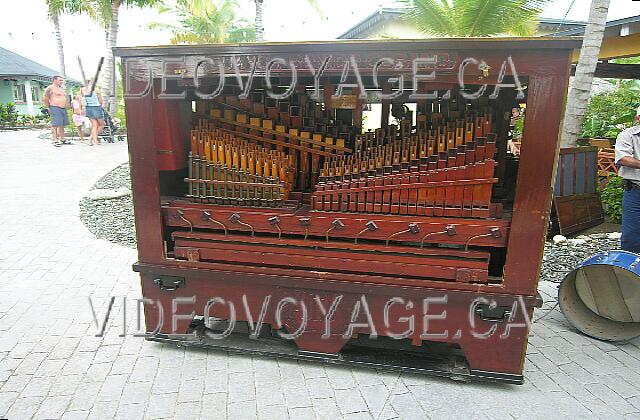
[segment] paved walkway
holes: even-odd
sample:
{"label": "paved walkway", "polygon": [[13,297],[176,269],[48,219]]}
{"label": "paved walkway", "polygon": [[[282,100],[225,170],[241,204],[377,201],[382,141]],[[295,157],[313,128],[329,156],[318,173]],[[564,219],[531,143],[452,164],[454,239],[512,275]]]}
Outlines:
{"label": "paved walkway", "polygon": [[[411,375],[402,375],[261,358],[230,355],[214,351],[187,350],[120,335],[125,324],[134,329],[135,319],[122,320],[123,297],[127,299],[127,314],[135,314],[134,301],[140,296],[139,281],[131,269],[136,252],[92,237],[78,219],[78,201],[101,176],[127,159],[126,147],[123,143],[91,147],[76,145],[54,148],[31,132],[0,133],[0,191],[3,201],[0,211],[3,239],[0,243],[0,418],[20,419],[83,418],[174,418],[185,419],[208,418],[318,419],[423,418],[573,418],[577,417],[630,418],[640,417],[640,341],[619,345],[604,344],[572,332],[558,311],[534,326],[526,367],[526,385],[518,386],[483,384],[458,384],[448,380]],[[110,295],[117,297],[106,335],[98,339],[88,298],[92,297],[99,319],[104,316]],[[551,284],[541,285],[544,293],[555,293]]]}

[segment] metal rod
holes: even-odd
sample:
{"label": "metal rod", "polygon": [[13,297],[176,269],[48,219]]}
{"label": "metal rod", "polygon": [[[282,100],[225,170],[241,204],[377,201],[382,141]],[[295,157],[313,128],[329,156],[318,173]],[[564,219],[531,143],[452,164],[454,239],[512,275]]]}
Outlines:
{"label": "metal rod", "polygon": [[228,232],[226,227],[223,223],[212,218],[211,212],[205,211],[203,213],[203,219],[209,221],[218,225],[222,227],[224,231],[224,236],[226,237],[228,236]]}
{"label": "metal rod", "polygon": [[398,232],[395,233],[386,238],[386,246],[389,246],[389,243],[391,239],[392,238],[399,235],[406,233],[411,233],[415,234],[419,233],[420,230],[418,225],[414,223],[410,223],[412,224],[409,224],[408,229]]}
{"label": "metal rod", "polygon": [[424,248],[424,243],[427,237],[432,236],[443,234],[448,234],[446,235],[452,236],[456,235],[455,225],[450,225],[446,226],[445,230],[440,232],[434,232],[426,234],[422,239],[420,249]]}

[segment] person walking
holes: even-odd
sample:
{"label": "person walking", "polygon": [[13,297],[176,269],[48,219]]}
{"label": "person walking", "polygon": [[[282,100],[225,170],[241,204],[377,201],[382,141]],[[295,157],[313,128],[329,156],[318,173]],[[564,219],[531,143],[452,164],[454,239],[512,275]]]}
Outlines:
{"label": "person walking", "polygon": [[84,102],[81,90],[79,90],[74,97],[72,101],[72,112],[73,110],[72,120],[76,128],[81,142],[84,142],[84,123],[87,118],[85,115],[85,111]]}
{"label": "person walking", "polygon": [[51,119],[52,131],[52,144],[57,147],[58,147],[65,143],[65,126],[69,124],[67,110],[67,98],[66,93],[62,86],[64,79],[62,76],[55,76],[53,79],[53,83],[45,89],[44,100],[44,105],[48,108]]}
{"label": "person walking", "polygon": [[[618,135],[615,146],[615,162],[619,167],[619,174],[623,179],[623,185],[624,191],[622,207],[622,229],[621,246],[623,250],[635,253],[640,255],[640,126],[636,125],[623,131]],[[635,121],[640,124],[640,106],[636,113]]]}
{"label": "person walking", "polygon": [[92,89],[94,85],[93,79],[89,79],[86,86],[82,90],[86,106],[85,111],[86,115],[90,120],[92,125],[89,140],[89,145],[91,146],[100,144],[98,136],[104,126],[104,112],[102,107],[103,99],[99,88]]}

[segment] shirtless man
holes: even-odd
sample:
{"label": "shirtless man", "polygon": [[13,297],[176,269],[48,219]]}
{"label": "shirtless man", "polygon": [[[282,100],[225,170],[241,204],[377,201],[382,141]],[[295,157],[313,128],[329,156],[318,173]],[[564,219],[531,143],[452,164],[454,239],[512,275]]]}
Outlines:
{"label": "shirtless man", "polygon": [[66,111],[67,101],[66,91],[61,87],[64,80],[63,76],[54,76],[52,85],[51,85],[46,88],[44,98],[44,103],[48,108],[51,118],[53,146],[59,147],[65,142],[64,133],[65,126],[69,124],[67,110]]}

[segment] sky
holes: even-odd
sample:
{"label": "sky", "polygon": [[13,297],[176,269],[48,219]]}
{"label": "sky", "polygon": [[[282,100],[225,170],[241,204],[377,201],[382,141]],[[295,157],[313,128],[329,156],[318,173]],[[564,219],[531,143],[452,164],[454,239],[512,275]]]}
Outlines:
{"label": "sky", "polygon": [[[398,6],[393,0],[318,0],[322,12],[321,16],[303,0],[265,0],[264,24],[266,41],[330,40],[335,38],[380,8]],[[3,6],[0,16],[0,47],[13,51],[54,69],[58,69],[57,51],[52,25],[47,17],[45,0],[0,0]],[[86,73],[93,73],[99,59],[105,52],[105,33],[86,16],[65,16],[61,18],[62,36],[65,50],[67,73],[70,77],[80,79],[78,56],[82,58]],[[121,8],[118,46],[160,45],[169,43],[170,31],[148,28],[151,22],[167,22],[172,16],[160,15],[153,9],[131,9]],[[590,2],[586,0],[555,0],[548,5],[541,16],[562,19],[567,13],[567,20],[588,20]],[[640,1],[624,0],[611,0],[608,21],[640,14]],[[240,7],[238,15],[252,22],[255,15],[255,6],[252,0],[238,0]]]}

